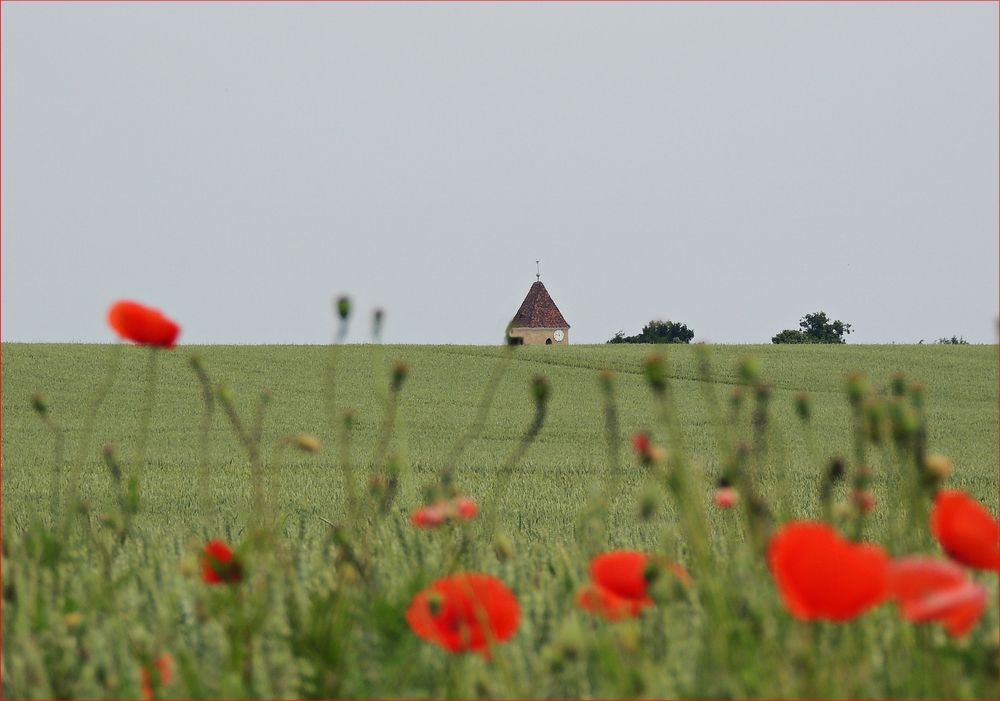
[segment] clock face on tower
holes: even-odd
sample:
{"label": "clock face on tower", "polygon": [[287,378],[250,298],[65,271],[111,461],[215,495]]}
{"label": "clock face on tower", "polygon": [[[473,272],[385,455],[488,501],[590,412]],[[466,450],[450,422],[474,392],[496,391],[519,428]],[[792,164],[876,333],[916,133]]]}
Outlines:
{"label": "clock face on tower", "polygon": [[562,330],[556,330],[553,335],[555,341],[559,342],[563,340],[564,336],[564,334]]}

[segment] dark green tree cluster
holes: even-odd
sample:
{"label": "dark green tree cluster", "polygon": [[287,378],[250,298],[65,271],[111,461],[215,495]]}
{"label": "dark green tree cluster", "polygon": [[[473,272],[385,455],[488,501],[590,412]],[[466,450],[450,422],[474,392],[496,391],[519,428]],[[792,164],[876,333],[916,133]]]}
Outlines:
{"label": "dark green tree cluster", "polygon": [[694,331],[688,328],[685,324],[669,321],[652,320],[646,324],[638,335],[632,336],[625,336],[624,331],[620,331],[606,343],[635,343],[644,344],[655,343],[659,344],[666,343],[690,343],[694,336]]}
{"label": "dark green tree cluster", "polygon": [[969,345],[969,342],[962,337],[953,335],[951,338],[943,337],[939,338],[937,342],[938,344],[955,345]]}
{"label": "dark green tree cluster", "polygon": [[851,325],[838,320],[832,320],[823,312],[817,312],[804,316],[800,321],[800,329],[786,329],[771,338],[774,344],[789,344],[818,343],[841,344],[846,343],[844,336],[851,333]]}

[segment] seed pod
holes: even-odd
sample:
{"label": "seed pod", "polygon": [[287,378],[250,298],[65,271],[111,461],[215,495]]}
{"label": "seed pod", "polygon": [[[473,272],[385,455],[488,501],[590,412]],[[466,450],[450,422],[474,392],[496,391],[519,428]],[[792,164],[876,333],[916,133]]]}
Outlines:
{"label": "seed pod", "polygon": [[806,392],[800,392],[795,395],[794,399],[796,412],[800,419],[805,422],[809,421],[811,417],[811,400],[810,395]]}
{"label": "seed pod", "polygon": [[654,392],[661,395],[666,389],[666,377],[667,375],[666,362],[660,355],[651,355],[646,358],[644,369],[645,376],[649,385]]}
{"label": "seed pod", "polygon": [[890,386],[892,395],[898,397],[904,396],[906,392],[906,375],[900,372],[898,372],[893,374]]}
{"label": "seed pod", "polygon": [[335,303],[335,310],[342,321],[346,321],[349,317],[351,312],[351,302],[348,296],[345,295],[338,298]]}
{"label": "seed pod", "polygon": [[41,416],[44,417],[49,413],[49,406],[44,396],[40,393],[35,393],[31,398],[31,403],[33,410]]}
{"label": "seed pod", "polygon": [[546,402],[550,395],[551,389],[548,381],[543,375],[535,375],[532,381],[532,393],[536,403],[542,404]]}
{"label": "seed pod", "polygon": [[319,440],[312,436],[307,434],[298,434],[298,435],[286,437],[286,444],[290,445],[306,453],[315,454],[321,451],[321,444]]}
{"label": "seed pod", "polygon": [[392,364],[391,379],[391,387],[394,392],[398,392],[407,376],[409,368],[408,364],[402,361],[397,360]]}
{"label": "seed pod", "polygon": [[866,376],[860,371],[855,370],[850,373],[847,378],[847,391],[849,400],[852,406],[859,407],[864,399],[868,394],[870,390],[869,382]]}
{"label": "seed pod", "polygon": [[938,454],[933,454],[926,457],[924,467],[927,474],[935,481],[943,481],[949,478],[955,469],[953,463],[948,457]]}
{"label": "seed pod", "polygon": [[756,357],[750,356],[745,356],[740,359],[738,369],[741,380],[748,385],[753,385],[759,380],[761,372],[761,366],[759,361]]}

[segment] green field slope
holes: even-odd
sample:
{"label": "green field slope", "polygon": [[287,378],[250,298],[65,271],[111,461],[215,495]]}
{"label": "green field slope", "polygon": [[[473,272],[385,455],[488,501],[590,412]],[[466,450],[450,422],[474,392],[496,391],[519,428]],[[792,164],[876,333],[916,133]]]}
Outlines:
{"label": "green field slope", "polygon": [[[470,495],[482,495],[494,470],[506,459],[533,416],[529,387],[530,377],[543,373],[553,385],[547,421],[537,441],[519,464],[503,511],[513,534],[556,540],[569,537],[575,515],[608,463],[598,371],[607,366],[617,371],[621,437],[624,441],[637,429],[656,426],[655,408],[641,373],[642,360],[655,349],[666,353],[690,452],[711,477],[718,469],[714,439],[693,347],[606,346],[518,349],[479,437],[462,456],[457,480]],[[776,460],[786,464],[788,486],[801,499],[804,514],[815,504],[820,465],[811,463],[793,407],[792,395],[803,390],[812,394],[818,441],[823,456],[850,451],[849,408],[845,400],[844,377],[853,368],[866,372],[875,384],[885,384],[896,370],[928,386],[930,449],[950,456],[957,466],[954,484],[993,504],[997,494],[997,354],[995,346],[805,346],[711,346],[715,391],[725,407],[737,382],[738,359],[750,353],[761,360],[762,375],[774,384]],[[180,348],[163,354],[149,440],[144,513],[158,533],[181,533],[197,507],[198,434],[203,410],[198,382],[187,361],[192,353],[200,353],[214,379],[230,383],[248,419],[263,388],[274,394],[264,422],[265,445],[282,435],[307,432],[330,444],[332,435],[322,397],[329,349],[309,346],[213,346]],[[338,409],[354,408],[358,420],[354,443],[359,462],[370,456],[381,424],[386,365],[400,359],[411,366],[399,409],[402,430],[396,440],[409,465],[399,501],[405,510],[416,505],[420,486],[441,464],[456,437],[472,422],[479,399],[502,353],[500,348],[452,346],[349,346],[341,349],[334,396]],[[24,522],[48,501],[52,439],[29,405],[33,392],[43,392],[66,431],[67,453],[74,454],[87,410],[116,350],[113,346],[7,344],[3,345],[3,526]],[[126,464],[134,455],[146,370],[146,350],[124,346],[118,376],[101,413],[82,473],[82,491],[95,500],[107,497],[107,475],[98,451],[106,442],[121,446]],[[339,473],[333,469],[333,451],[317,457],[287,454],[282,471],[281,509],[295,515],[334,517],[343,504]],[[212,500],[222,520],[239,520],[251,502],[249,469],[220,411],[211,424]],[[639,467],[630,459],[625,463],[634,474],[616,504],[625,523],[635,502],[627,492],[638,484]]]}

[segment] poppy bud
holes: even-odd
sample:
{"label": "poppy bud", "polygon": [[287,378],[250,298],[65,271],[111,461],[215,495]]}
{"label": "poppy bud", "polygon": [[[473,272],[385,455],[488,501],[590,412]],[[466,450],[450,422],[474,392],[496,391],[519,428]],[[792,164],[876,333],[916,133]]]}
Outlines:
{"label": "poppy bud", "polygon": [[864,398],[869,392],[870,387],[867,377],[860,371],[855,370],[850,373],[847,378],[847,391],[849,400],[852,405],[856,407],[860,405]]}
{"label": "poppy bud", "polygon": [[880,444],[883,437],[883,428],[886,418],[886,412],[884,404],[880,401],[876,400],[864,401],[865,421],[865,429],[868,439],[875,444]]}
{"label": "poppy bud", "polygon": [[759,382],[754,385],[755,396],[758,400],[765,401],[769,399],[773,390],[773,386],[769,383]]}
{"label": "poppy bud", "polygon": [[220,384],[217,389],[217,395],[221,401],[227,403],[231,403],[234,399],[234,395],[232,389],[228,385],[224,384]]}
{"label": "poppy bud", "polygon": [[494,539],[493,546],[494,553],[498,560],[502,562],[506,562],[512,558],[514,554],[514,546],[510,539],[503,533],[498,533]]}
{"label": "poppy bud", "polygon": [[913,408],[905,405],[900,402],[895,402],[892,406],[890,412],[891,413],[893,436],[897,443],[904,443],[915,434],[919,427],[919,418]]}
{"label": "poppy bud", "polygon": [[355,415],[353,410],[348,410],[343,413],[342,418],[343,423],[345,430],[349,431],[352,430],[355,424]]}
{"label": "poppy bud", "polygon": [[372,334],[375,339],[379,338],[380,336],[384,320],[384,310],[380,308],[376,308],[373,313],[372,322]]}
{"label": "poppy bud", "polygon": [[892,395],[898,397],[904,396],[906,392],[906,377],[902,372],[893,373],[890,386]]}
{"label": "poppy bud", "polygon": [[757,382],[760,376],[761,368],[759,360],[752,356],[744,356],[739,360],[738,371],[741,379],[746,385],[751,385]]}
{"label": "poppy bud", "polygon": [[648,521],[654,516],[658,509],[660,500],[659,495],[653,485],[647,485],[640,496],[639,503],[639,516],[642,521]]}
{"label": "poppy bud", "polygon": [[602,390],[606,393],[610,393],[612,390],[615,377],[615,372],[609,368],[603,368],[599,374],[599,379]]}
{"label": "poppy bud", "polygon": [[914,406],[918,409],[923,408],[926,397],[926,386],[920,383],[913,383],[910,387],[910,396]]}
{"label": "poppy bud", "polygon": [[36,393],[31,398],[31,403],[33,410],[41,416],[44,417],[49,413],[49,406],[43,395],[40,393]]}
{"label": "poppy bud", "polygon": [[834,456],[830,461],[828,467],[828,479],[832,482],[836,482],[842,480],[845,474],[845,462],[843,457],[839,456]]}
{"label": "poppy bud", "polygon": [[929,476],[938,481],[942,481],[950,477],[954,470],[953,462],[945,456],[938,454],[933,454],[926,457],[924,467]]}
{"label": "poppy bud", "polygon": [[338,298],[335,303],[335,310],[342,321],[346,321],[350,315],[351,309],[351,302],[348,296],[345,295]]}
{"label": "poppy bud", "polygon": [[535,375],[532,381],[532,393],[536,403],[541,404],[545,403],[549,397],[551,391],[549,383],[545,377],[540,375]]}
{"label": "poppy bud", "polygon": [[72,629],[77,628],[83,622],[83,615],[78,611],[72,611],[64,615],[64,622],[67,628]]}
{"label": "poppy bud", "polygon": [[398,392],[407,376],[409,370],[407,363],[398,360],[393,363],[391,371],[391,387],[393,392]]}
{"label": "poppy bud", "polygon": [[191,355],[189,359],[189,363],[192,369],[199,370],[203,368],[203,362],[200,354],[196,353]]}
{"label": "poppy bud", "polygon": [[811,417],[811,403],[809,394],[806,392],[800,392],[795,395],[794,399],[796,412],[801,420],[805,422],[809,421]]}
{"label": "poppy bud", "polygon": [[654,393],[661,394],[666,390],[666,362],[661,356],[655,355],[650,355],[645,359],[644,371],[647,381]]}
{"label": "poppy bud", "polygon": [[298,434],[298,435],[286,437],[285,442],[306,453],[315,454],[321,451],[321,445],[318,439],[310,435],[304,434]]}

